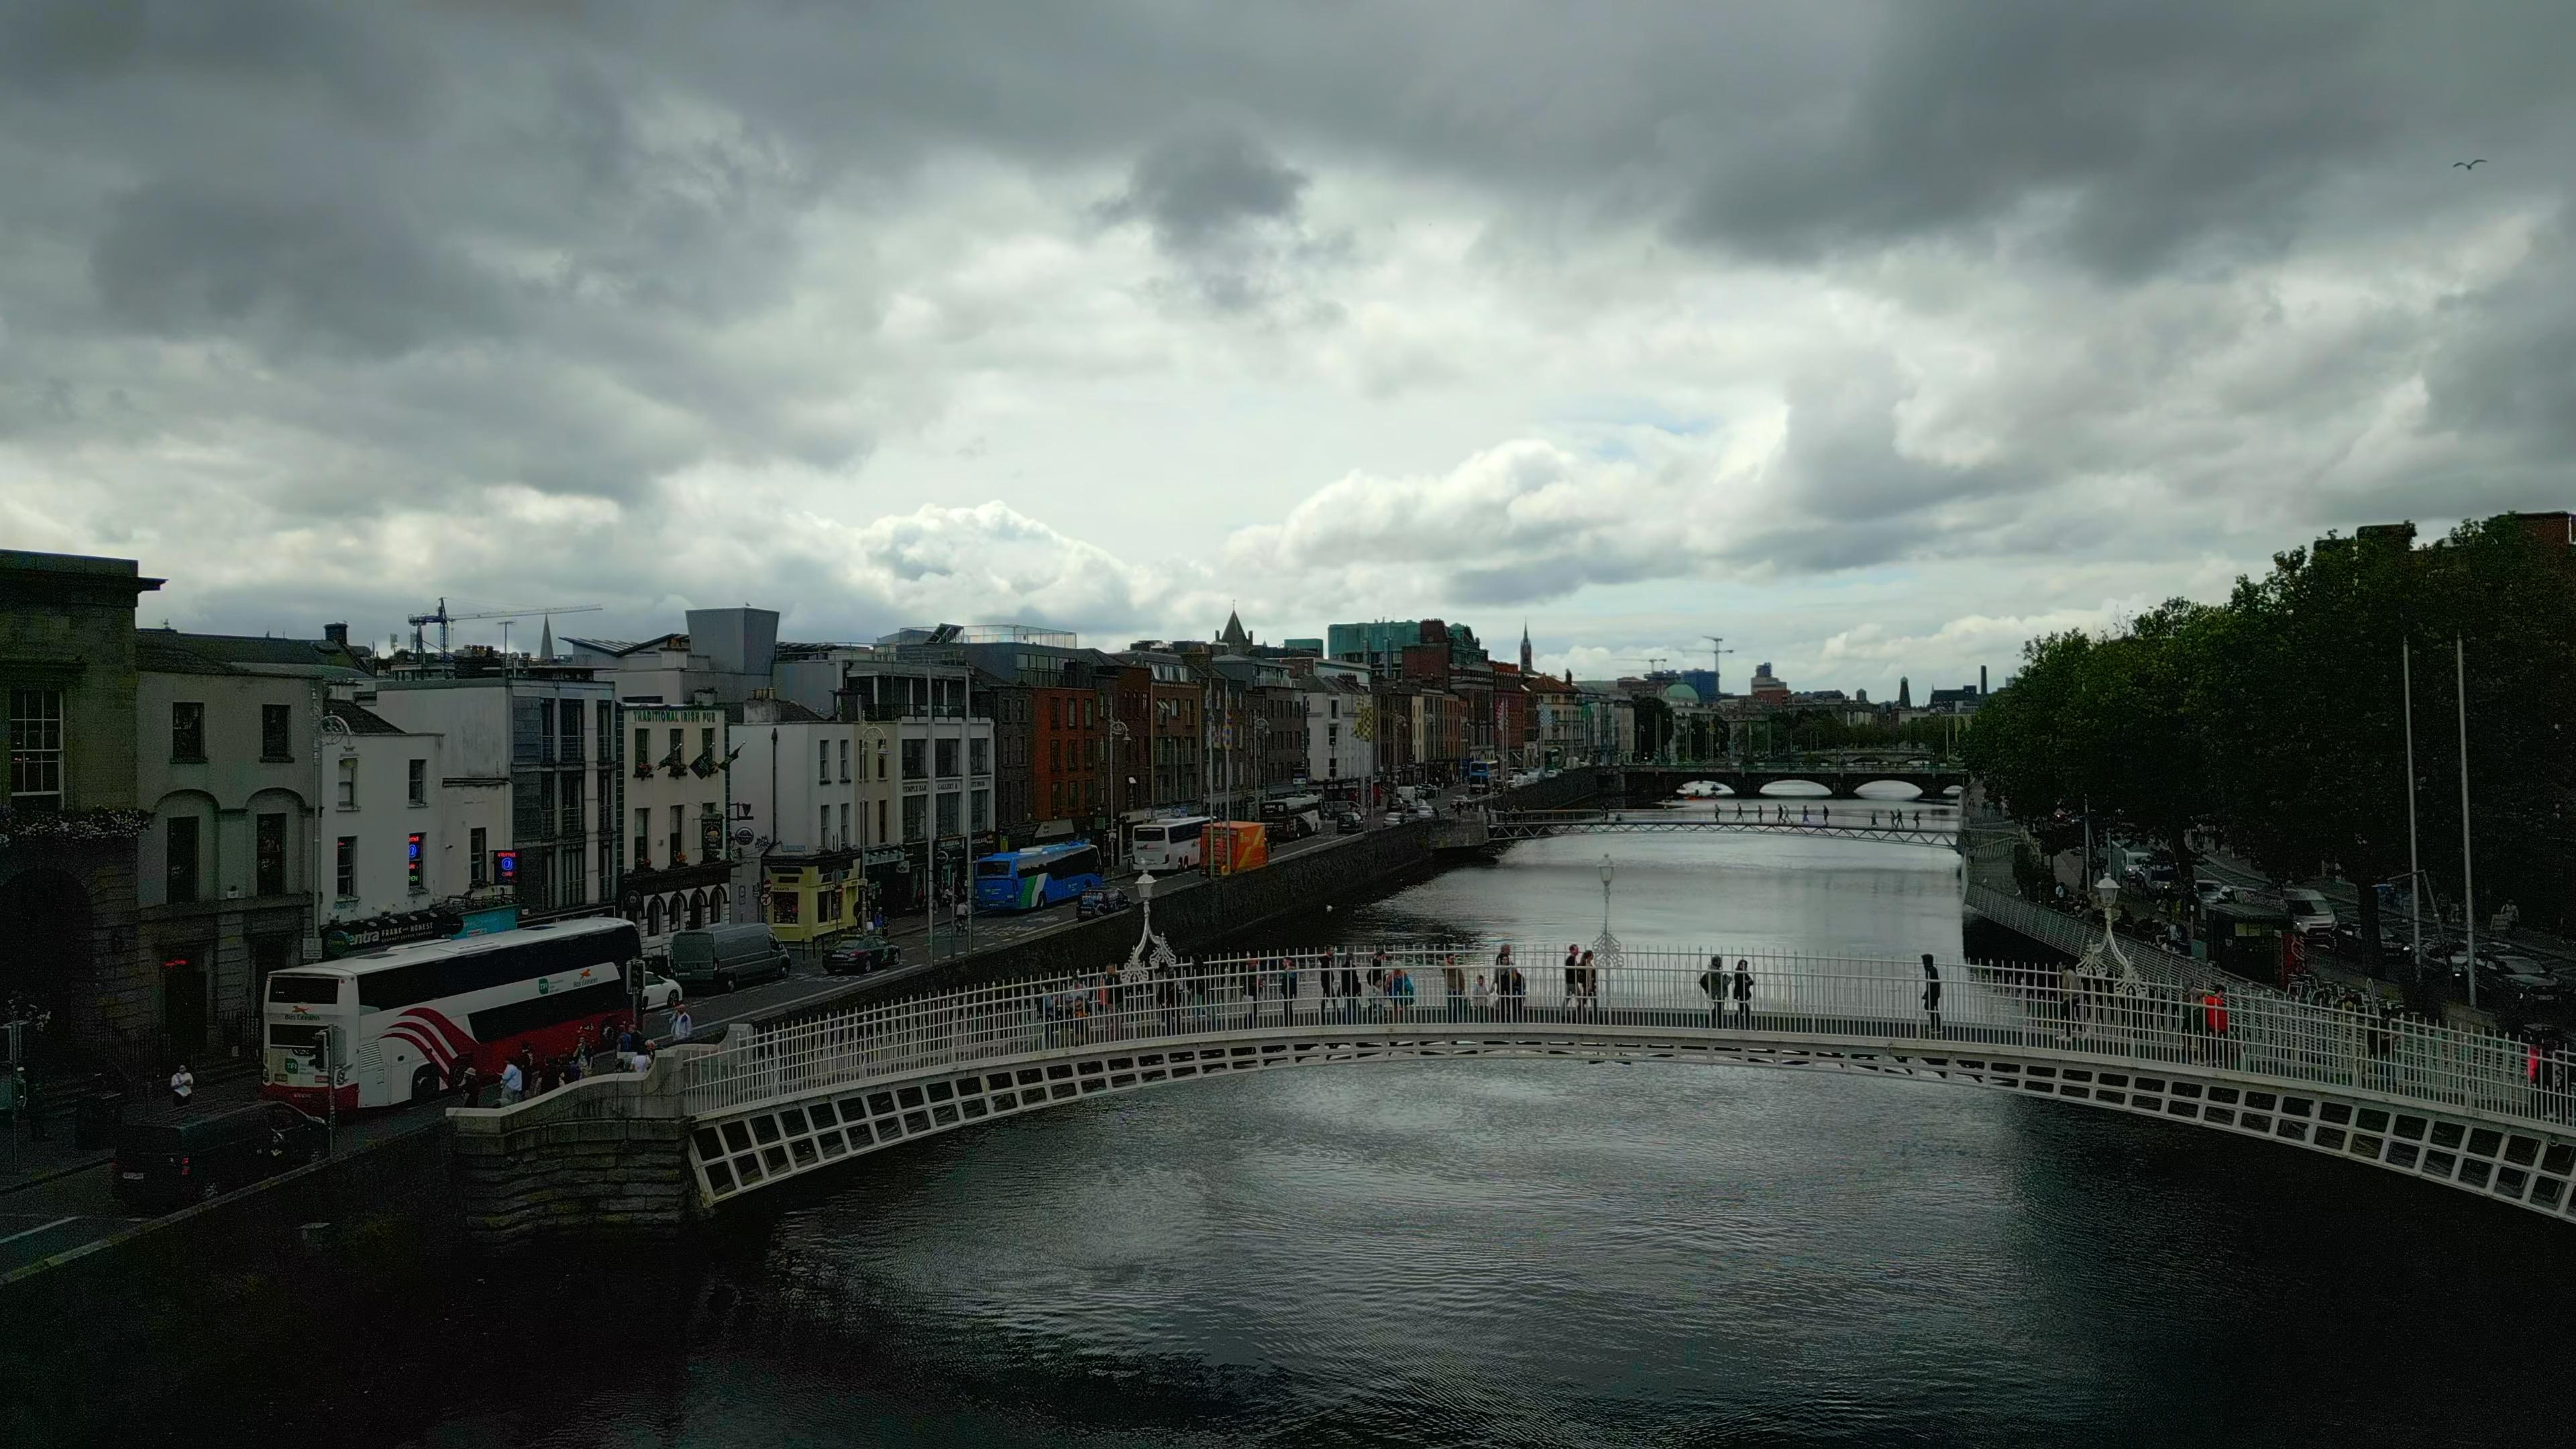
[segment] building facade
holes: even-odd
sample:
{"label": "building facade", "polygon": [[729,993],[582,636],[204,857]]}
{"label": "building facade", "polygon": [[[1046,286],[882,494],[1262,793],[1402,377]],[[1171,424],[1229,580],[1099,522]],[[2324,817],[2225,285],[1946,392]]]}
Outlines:
{"label": "building facade", "polygon": [[626,825],[618,913],[637,925],[648,955],[666,955],[671,934],[730,921],[734,900],[731,783],[735,753],[727,711],[713,706],[671,707],[629,704],[622,709],[619,729],[626,742],[622,812]]}
{"label": "building facade", "polygon": [[448,782],[469,791],[499,782],[506,790],[508,839],[491,847],[506,854],[508,886],[524,920],[614,911],[620,899],[624,743],[612,683],[594,678],[588,668],[459,656],[451,673],[377,680],[370,710],[405,731],[441,735]]}
{"label": "building facade", "polygon": [[162,580],[141,576],[133,560],[0,550],[0,693],[8,708],[10,755],[7,812],[0,825],[0,992],[26,997],[55,1013],[55,1030],[93,1047],[111,1048],[134,1033],[156,1031],[165,1016],[157,972],[136,937],[138,839],[150,817],[137,807],[137,721],[134,610],[138,595],[158,589]]}

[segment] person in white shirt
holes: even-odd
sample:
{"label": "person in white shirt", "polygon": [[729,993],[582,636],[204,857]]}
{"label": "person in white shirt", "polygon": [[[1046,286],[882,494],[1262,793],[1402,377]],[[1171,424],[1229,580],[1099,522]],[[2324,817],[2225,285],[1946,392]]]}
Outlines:
{"label": "person in white shirt", "polygon": [[195,1085],[193,1076],[183,1061],[178,1066],[169,1080],[169,1089],[174,1107],[185,1108],[191,1101]]}
{"label": "person in white shirt", "polygon": [[504,1104],[514,1103],[523,1099],[524,1077],[515,1060],[506,1061],[501,1077]]}
{"label": "person in white shirt", "polygon": [[650,1042],[639,1041],[638,1048],[634,1056],[633,1070],[639,1073],[649,1073],[654,1059]]}
{"label": "person in white shirt", "polygon": [[672,1022],[672,1038],[675,1042],[685,1042],[689,1040],[693,1029],[693,1019],[684,1006],[675,1013]]}

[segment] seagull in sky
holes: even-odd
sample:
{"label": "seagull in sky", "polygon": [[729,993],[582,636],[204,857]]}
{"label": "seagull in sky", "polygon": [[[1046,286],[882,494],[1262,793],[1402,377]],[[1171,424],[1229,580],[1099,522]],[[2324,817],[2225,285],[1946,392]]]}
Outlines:
{"label": "seagull in sky", "polygon": [[2455,169],[2472,169],[2479,164],[2484,164],[2486,158],[2479,158],[2469,161],[2461,161],[2452,163]]}

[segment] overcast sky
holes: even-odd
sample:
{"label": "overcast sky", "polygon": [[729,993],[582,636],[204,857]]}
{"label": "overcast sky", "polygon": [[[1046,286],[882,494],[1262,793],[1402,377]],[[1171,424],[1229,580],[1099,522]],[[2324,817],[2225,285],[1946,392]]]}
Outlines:
{"label": "overcast sky", "polygon": [[751,602],[783,610],[788,638],[862,638],[903,623],[1021,621],[1078,629],[1091,644],[1215,631],[1231,603],[1265,642],[1359,616],[1463,619],[1503,653],[1528,618],[1542,662],[1590,676],[1709,658],[1699,635],[1726,635],[1732,686],[1766,658],[1794,685],[1894,690],[2006,672],[2033,631],[2108,620],[2178,592],[2203,597],[2325,529],[2576,503],[2576,269],[2570,247],[2576,5],[1899,0],[1885,4],[907,4],[0,0],[0,545],[133,556],[171,581],[143,622],[311,635],[332,618],[379,639],[443,594],[455,605],[603,604],[557,630],[630,637],[679,628],[686,606]]}

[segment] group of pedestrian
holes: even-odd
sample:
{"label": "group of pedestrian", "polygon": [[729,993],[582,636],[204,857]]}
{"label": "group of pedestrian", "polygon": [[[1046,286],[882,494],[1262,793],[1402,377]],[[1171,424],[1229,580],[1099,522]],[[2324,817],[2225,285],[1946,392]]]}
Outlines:
{"label": "group of pedestrian", "polygon": [[1565,1007],[1569,1014],[1577,1010],[1588,1010],[1597,1016],[1600,978],[1594,951],[1569,943],[1563,965]]}
{"label": "group of pedestrian", "polygon": [[1721,955],[1712,955],[1699,980],[1700,987],[1710,1004],[1710,1025],[1713,1029],[1721,1024],[1721,1016],[1728,1002],[1733,1003],[1735,1024],[1740,1028],[1748,1024],[1754,991],[1754,981],[1748,958],[1739,958],[1730,974]]}

